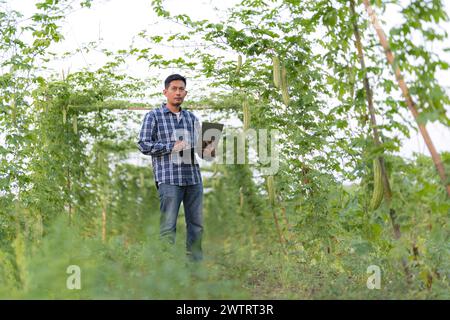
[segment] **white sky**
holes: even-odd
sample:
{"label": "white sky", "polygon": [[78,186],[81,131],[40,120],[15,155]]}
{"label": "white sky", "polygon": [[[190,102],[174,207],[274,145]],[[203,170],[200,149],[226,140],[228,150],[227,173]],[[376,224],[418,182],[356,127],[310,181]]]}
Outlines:
{"label": "white sky", "polygon": [[[164,24],[158,23],[158,27],[154,26],[159,20],[153,12],[150,0],[100,0],[94,2],[92,8],[76,10],[68,15],[63,26],[64,42],[58,45],[57,51],[65,51],[74,50],[85,43],[102,39],[102,47],[112,50],[128,48],[133,37],[143,29],[154,31],[156,35],[163,33]],[[198,0],[185,1],[181,0],[166,0],[166,7],[173,13],[186,13],[194,19],[215,19],[216,14],[212,8],[216,7],[225,8],[238,1]],[[55,70],[75,71],[87,67],[93,70],[103,64],[102,56],[94,53],[75,56],[55,64]],[[450,151],[450,129],[435,123],[429,123],[427,127],[434,143],[439,152]],[[410,139],[403,141],[401,153],[407,157],[414,152],[428,153],[422,138],[418,133],[412,131]],[[35,9],[34,5],[36,1],[28,0],[9,0],[9,4],[14,8],[22,12],[26,17],[31,15]],[[126,67],[129,74],[140,77],[147,77],[149,70],[135,63],[129,63]],[[392,24],[396,22],[396,16],[394,12],[390,15],[384,15],[383,19],[387,22],[386,30]],[[441,74],[442,83],[450,88],[450,71]],[[164,70],[160,79],[164,79],[165,75],[178,70]],[[162,51],[170,56],[171,47]],[[450,9],[450,0],[445,0],[446,6]],[[445,28],[450,34],[450,25],[446,24]],[[447,107],[448,113],[450,113],[450,106]]]}

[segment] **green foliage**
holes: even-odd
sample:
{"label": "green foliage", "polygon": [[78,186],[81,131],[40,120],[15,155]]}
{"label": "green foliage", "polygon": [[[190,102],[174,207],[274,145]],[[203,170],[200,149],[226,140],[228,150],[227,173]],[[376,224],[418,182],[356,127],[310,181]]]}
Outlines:
{"label": "green foliage", "polygon": [[[401,221],[403,236],[399,241],[393,240],[391,223],[388,217],[388,208],[383,205],[374,214],[367,210],[369,198],[365,186],[342,187],[327,179],[327,188],[315,190],[314,202],[302,201],[300,196],[284,203],[278,203],[277,207],[286,206],[288,220],[295,230],[293,238],[284,245],[288,253],[284,253],[278,240],[271,212],[263,208],[259,216],[243,216],[233,214],[238,206],[239,197],[234,188],[224,189],[221,183],[216,187],[220,192],[207,194],[206,199],[209,225],[213,228],[210,241],[215,260],[226,270],[233,270],[229,276],[240,279],[243,287],[251,292],[254,297],[269,299],[379,299],[447,299],[449,283],[448,265],[450,261],[448,253],[449,219],[450,205],[443,191],[435,192],[438,178],[431,165],[431,159],[420,155],[416,160],[406,162],[398,157],[388,158],[388,167],[392,173],[394,198],[393,205]],[[369,265],[379,265],[382,270],[382,284],[380,290],[368,290],[366,286],[368,275],[366,271]],[[400,260],[405,255],[413,280],[411,284],[406,283]],[[429,275],[433,278],[432,288],[428,287]],[[419,255],[414,255],[413,244],[417,246]],[[435,185],[427,189],[422,189],[425,183]],[[423,196],[417,201],[417,192],[423,192]],[[228,179],[226,185],[232,185],[233,181]],[[427,173],[424,167],[431,171]]]}
{"label": "green foliage", "polygon": [[[20,299],[204,299],[208,298],[223,299],[234,297],[245,297],[245,293],[236,291],[236,283],[220,279],[214,270],[192,264],[184,256],[184,252],[176,248],[167,248],[157,241],[159,231],[152,227],[156,221],[146,221],[147,236],[145,240],[132,243],[127,243],[123,236],[112,237],[108,243],[104,243],[98,238],[86,238],[83,234],[82,221],[75,221],[70,227],[66,218],[59,218],[54,221],[49,232],[37,246],[34,242],[25,243],[21,237],[15,240],[15,261],[19,267],[20,281],[10,278],[14,273],[14,259],[1,252],[3,258],[0,265],[0,297]],[[67,267],[77,265],[80,269],[81,288],[79,290],[67,288],[67,279],[71,274]],[[27,254],[24,250],[24,245],[31,246]]]}
{"label": "green foliage", "polygon": [[[60,24],[72,1],[41,1],[36,4],[37,11],[22,29],[16,22],[23,18],[18,11],[0,11],[0,51],[2,55],[0,82],[0,128],[3,135],[0,150],[0,298],[43,299],[221,299],[233,298],[348,299],[449,298],[449,220],[450,204],[429,157],[420,154],[408,159],[392,155],[400,149],[400,135],[408,135],[410,123],[401,117],[405,104],[396,96],[398,91],[360,8],[352,16],[347,1],[242,1],[230,10],[223,22],[197,21],[185,14],[172,15],[161,0],[154,0],[152,6],[157,15],[187,27],[184,33],[149,35],[144,31],[137,35],[148,45],[115,52],[89,44],[85,49],[96,49],[104,54],[106,63],[96,70],[82,70],[62,76],[43,76],[50,54],[50,46],[61,41]],[[205,263],[198,265],[187,263],[181,243],[186,231],[181,226],[176,246],[166,246],[158,241],[158,200],[150,165],[140,166],[130,162],[138,132],[129,129],[129,122],[140,123],[142,117],[127,110],[129,106],[148,107],[144,104],[127,101],[146,98],[146,88],[155,86],[153,82],[134,78],[121,71],[129,57],[157,68],[176,68],[191,72],[193,80],[206,80],[208,89],[185,103],[186,108],[210,108],[222,121],[231,117],[242,119],[246,128],[280,130],[280,170],[269,178],[269,191],[264,176],[247,164],[205,166],[211,175],[205,176]],[[420,34],[428,44],[444,42],[448,35],[435,27],[448,20],[441,1],[412,1],[401,6],[404,20],[390,30],[391,44],[421,112],[420,122],[436,121],[450,125],[444,110],[450,101],[436,74],[450,66],[427,47],[412,41],[412,34]],[[373,87],[382,145],[373,144],[362,80],[366,74],[359,69],[357,53],[353,43],[353,21],[359,26],[364,41],[368,75]],[[385,160],[392,191],[392,202],[385,201],[373,212],[369,202],[374,188],[372,159],[382,156]],[[170,58],[161,55],[153,45],[188,44],[195,39],[214,50],[195,49]],[[382,268],[382,289],[367,290],[367,266],[378,265]],[[80,266],[82,290],[69,290],[66,285],[69,265]],[[377,10],[389,10],[389,3],[376,0]],[[396,214],[399,236],[394,236],[392,213]],[[448,173],[450,169],[450,154],[441,155]],[[80,7],[90,8],[92,1],[78,1]],[[273,69],[273,57],[281,66]]]}

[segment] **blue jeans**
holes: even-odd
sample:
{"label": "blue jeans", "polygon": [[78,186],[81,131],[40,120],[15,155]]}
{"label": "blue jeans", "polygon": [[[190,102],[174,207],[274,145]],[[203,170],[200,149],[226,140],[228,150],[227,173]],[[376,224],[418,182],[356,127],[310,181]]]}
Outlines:
{"label": "blue jeans", "polygon": [[187,226],[186,248],[188,257],[193,260],[198,261],[203,259],[201,243],[202,239],[203,227],[202,202],[203,198],[203,187],[202,183],[185,186],[172,185],[163,183],[159,183],[158,189],[160,200],[160,239],[166,240],[170,243],[175,243],[176,227],[179,209],[182,201],[184,206],[186,226]]}

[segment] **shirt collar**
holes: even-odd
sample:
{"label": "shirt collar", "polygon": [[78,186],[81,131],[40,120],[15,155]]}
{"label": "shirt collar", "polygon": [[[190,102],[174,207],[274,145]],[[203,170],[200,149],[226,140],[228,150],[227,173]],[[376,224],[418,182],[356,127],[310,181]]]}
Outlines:
{"label": "shirt collar", "polygon": [[[166,103],[162,103],[163,112],[166,113],[171,112],[166,105]],[[183,113],[184,113],[184,110],[181,106],[180,108],[180,112]]]}

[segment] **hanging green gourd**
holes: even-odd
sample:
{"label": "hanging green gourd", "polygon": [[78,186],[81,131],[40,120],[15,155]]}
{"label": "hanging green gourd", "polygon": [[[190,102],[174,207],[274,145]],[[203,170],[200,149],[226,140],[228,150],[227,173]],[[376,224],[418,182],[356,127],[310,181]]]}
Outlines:
{"label": "hanging green gourd", "polygon": [[78,123],[77,119],[77,115],[75,114],[74,114],[72,119],[73,125],[73,130],[76,135],[78,134],[77,121]]}
{"label": "hanging green gourd", "polygon": [[241,186],[239,190],[240,198],[240,208],[243,209],[244,205],[244,196],[243,189]]}
{"label": "hanging green gourd", "polygon": [[284,104],[287,106],[289,105],[290,99],[288,88],[287,79],[287,73],[286,69],[284,65],[282,65],[281,68],[281,84],[282,96]]}
{"label": "hanging green gourd", "polygon": [[383,197],[383,190],[384,192],[382,177],[382,172],[380,163],[379,159],[374,159],[373,161],[374,173],[374,188],[371,200],[369,207],[369,210],[373,211],[377,209],[380,205],[382,201]]}
{"label": "hanging green gourd", "polygon": [[103,165],[104,161],[103,153],[101,150],[97,152],[97,167],[101,170],[103,169]]}
{"label": "hanging green gourd", "polygon": [[240,55],[238,55],[238,57],[236,69],[235,73],[238,74],[239,74],[240,71],[242,66],[242,56]]}
{"label": "hanging green gourd", "polygon": [[64,106],[62,111],[63,113],[63,124],[66,124],[67,112],[66,108]]}
{"label": "hanging green gourd", "polygon": [[277,56],[273,56],[272,58],[273,70],[273,80],[274,86],[278,89],[280,89],[280,82],[281,77],[280,72],[280,62],[278,57]]}
{"label": "hanging green gourd", "polygon": [[275,194],[274,177],[271,175],[270,174],[267,178],[267,190],[270,204],[273,205],[275,204]]}
{"label": "hanging green gourd", "polygon": [[243,118],[244,130],[245,130],[249,129],[250,125],[251,116],[250,112],[250,108],[247,100],[244,100],[243,105]]}
{"label": "hanging green gourd", "polygon": [[12,121],[15,125],[16,121],[17,113],[17,108],[15,99],[13,97],[11,105],[12,112],[11,115],[12,117]]}
{"label": "hanging green gourd", "polygon": [[357,70],[355,66],[350,66],[348,70],[349,76],[348,74],[349,79],[350,91],[350,96],[353,100],[355,88],[355,82],[356,74]]}

